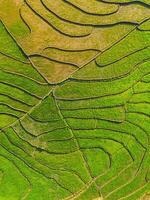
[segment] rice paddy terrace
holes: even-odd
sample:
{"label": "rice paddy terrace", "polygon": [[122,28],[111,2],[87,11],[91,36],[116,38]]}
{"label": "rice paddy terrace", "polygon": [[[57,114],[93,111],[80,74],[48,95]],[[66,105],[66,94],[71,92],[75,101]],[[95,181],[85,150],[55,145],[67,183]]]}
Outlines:
{"label": "rice paddy terrace", "polygon": [[0,200],[140,200],[150,200],[150,74],[150,0],[0,0]]}

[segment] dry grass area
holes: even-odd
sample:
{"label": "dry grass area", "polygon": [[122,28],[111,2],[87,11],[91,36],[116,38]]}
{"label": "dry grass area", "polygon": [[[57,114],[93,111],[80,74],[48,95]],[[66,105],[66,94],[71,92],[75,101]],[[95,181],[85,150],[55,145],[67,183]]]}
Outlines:
{"label": "dry grass area", "polygon": [[150,195],[148,194],[145,195],[141,198],[138,200],[150,200]]}

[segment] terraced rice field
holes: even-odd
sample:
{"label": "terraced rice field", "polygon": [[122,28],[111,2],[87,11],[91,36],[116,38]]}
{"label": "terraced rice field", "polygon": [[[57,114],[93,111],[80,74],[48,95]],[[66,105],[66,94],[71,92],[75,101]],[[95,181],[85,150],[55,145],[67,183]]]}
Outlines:
{"label": "terraced rice field", "polygon": [[150,0],[0,0],[0,200],[141,200],[150,200],[150,74]]}

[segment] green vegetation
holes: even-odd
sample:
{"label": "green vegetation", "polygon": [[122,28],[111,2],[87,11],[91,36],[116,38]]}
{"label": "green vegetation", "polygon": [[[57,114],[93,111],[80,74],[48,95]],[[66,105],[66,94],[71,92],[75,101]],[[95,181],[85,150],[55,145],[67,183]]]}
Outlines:
{"label": "green vegetation", "polygon": [[57,0],[53,1],[43,0],[0,0],[0,7],[0,200],[137,200],[149,198],[150,188],[150,82],[150,1],[146,0],[133,1],[129,0],[105,0],[101,1],[93,0]]}

